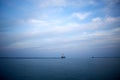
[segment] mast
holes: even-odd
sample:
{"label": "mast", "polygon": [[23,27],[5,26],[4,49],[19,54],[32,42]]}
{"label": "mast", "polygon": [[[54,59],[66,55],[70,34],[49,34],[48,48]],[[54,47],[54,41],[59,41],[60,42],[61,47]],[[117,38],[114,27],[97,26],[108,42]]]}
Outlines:
{"label": "mast", "polygon": [[64,54],[63,52],[61,58],[65,58]]}

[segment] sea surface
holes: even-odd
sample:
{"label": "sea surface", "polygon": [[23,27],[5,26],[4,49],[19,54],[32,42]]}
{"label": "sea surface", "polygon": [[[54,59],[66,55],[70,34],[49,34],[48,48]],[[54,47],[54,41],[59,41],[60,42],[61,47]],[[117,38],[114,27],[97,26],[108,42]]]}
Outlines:
{"label": "sea surface", "polygon": [[120,58],[66,58],[64,59],[0,59],[0,80],[120,80]]}

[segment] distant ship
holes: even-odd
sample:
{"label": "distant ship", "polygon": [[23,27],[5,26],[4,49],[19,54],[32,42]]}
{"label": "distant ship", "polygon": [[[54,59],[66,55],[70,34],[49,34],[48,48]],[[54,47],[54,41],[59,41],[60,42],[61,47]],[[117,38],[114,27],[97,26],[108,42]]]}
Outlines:
{"label": "distant ship", "polygon": [[61,57],[62,59],[66,58],[63,53]]}

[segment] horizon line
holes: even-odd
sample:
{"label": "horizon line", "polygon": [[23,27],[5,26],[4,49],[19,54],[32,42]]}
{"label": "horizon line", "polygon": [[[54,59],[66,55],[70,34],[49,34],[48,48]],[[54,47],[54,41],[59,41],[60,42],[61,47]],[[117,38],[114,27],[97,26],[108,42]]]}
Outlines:
{"label": "horizon line", "polygon": [[0,59],[61,59],[61,57],[0,57]]}

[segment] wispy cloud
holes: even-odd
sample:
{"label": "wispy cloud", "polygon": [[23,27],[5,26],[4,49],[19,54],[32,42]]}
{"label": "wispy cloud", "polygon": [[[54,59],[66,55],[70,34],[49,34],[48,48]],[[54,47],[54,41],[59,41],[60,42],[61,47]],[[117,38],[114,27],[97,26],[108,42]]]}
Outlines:
{"label": "wispy cloud", "polygon": [[83,20],[87,18],[91,13],[90,12],[86,13],[79,13],[75,12],[75,13],[72,14],[74,15],[71,15],[81,20]]}
{"label": "wispy cloud", "polygon": [[[37,47],[41,48],[45,48],[43,49],[47,48],[51,48],[49,47],[55,48],[56,46],[57,45],[62,47],[62,44],[64,48],[65,47],[64,44],[71,44],[75,46],[75,45],[78,46],[81,44],[83,45],[90,46],[90,44],[93,45],[104,44],[108,43],[106,44],[110,44],[113,43],[111,44],[118,43],[120,41],[119,34],[120,30],[119,28],[115,28],[117,29],[114,29],[106,31],[98,31],[90,33],[86,32],[80,33],[82,35],[77,34],[70,36],[58,36],[50,37],[40,38],[29,40],[28,39],[23,41],[13,43],[6,48],[19,48],[17,49],[26,48],[36,47],[39,48]],[[91,43],[88,42],[91,41]]]}
{"label": "wispy cloud", "polygon": [[67,0],[58,0],[60,1],[56,0],[45,0],[40,3],[40,7],[44,8],[53,6],[54,7],[62,7],[66,6],[67,1],[66,3]]}
{"label": "wispy cloud", "polygon": [[105,13],[110,15],[113,14],[111,15],[116,14],[118,15],[119,13],[119,9],[118,9],[120,2],[120,0],[102,0],[104,1],[106,5],[104,9],[103,10]]}

